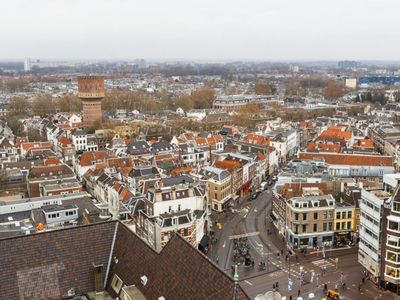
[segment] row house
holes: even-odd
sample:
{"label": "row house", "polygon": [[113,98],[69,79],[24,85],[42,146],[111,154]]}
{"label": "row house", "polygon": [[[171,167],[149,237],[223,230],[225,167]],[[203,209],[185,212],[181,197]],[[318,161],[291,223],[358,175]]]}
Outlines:
{"label": "row house", "polygon": [[192,166],[208,164],[210,160],[211,156],[211,152],[209,148],[209,147],[196,148],[190,144],[180,144],[179,147],[179,159],[183,164],[192,165]]}
{"label": "row house", "polygon": [[71,134],[71,137],[72,141],[75,146],[77,152],[82,152],[87,150],[88,136],[85,131],[84,131],[80,129],[77,130]]}
{"label": "row house", "polygon": [[368,128],[368,135],[373,144],[374,144],[375,150],[382,154],[389,154],[386,145],[386,140],[391,139],[391,140],[396,139],[400,139],[400,127],[396,127],[391,125],[383,125],[379,126],[373,126]]}
{"label": "row house", "polygon": [[62,180],[67,180],[76,179],[73,170],[64,164],[59,164],[61,165],[36,166],[30,169],[29,174],[27,180],[29,197],[39,197],[43,196],[42,192],[40,188],[42,186],[45,184],[49,184],[52,182],[60,184]]}
{"label": "row house", "polygon": [[[198,174],[192,174],[199,178],[207,181],[208,188],[209,192],[209,204],[214,211],[221,212],[227,210],[233,205],[232,190],[232,177],[230,173],[226,170],[211,166],[205,166],[199,170]],[[244,175],[244,168],[243,173]]]}
{"label": "row house", "polygon": [[256,166],[255,159],[256,158],[245,155],[236,153],[229,153],[229,154],[227,158],[234,160],[239,161],[243,163],[243,194],[247,193],[249,190],[251,188],[257,184],[254,179],[256,176]]}
{"label": "row house", "polygon": [[363,183],[364,186],[383,188],[383,176],[386,174],[390,174],[394,172],[393,159],[391,156],[386,156],[363,154],[324,153],[301,152],[299,155],[299,159],[304,160],[321,161],[328,165],[328,174],[333,177],[343,178],[347,178],[351,177],[356,179],[359,182]]}
{"label": "row house", "polygon": [[213,166],[218,168],[227,170],[231,175],[231,176],[232,184],[231,182],[232,190],[232,194],[238,195],[240,197],[244,196],[243,195],[243,168],[244,164],[241,162],[227,158],[222,161],[215,161]]}
{"label": "row house", "polygon": [[300,135],[298,131],[293,129],[279,128],[272,131],[267,134],[270,140],[270,146],[276,148],[279,154],[280,158],[280,162],[286,162],[289,157],[293,156],[296,152],[300,144]]}
{"label": "row house", "polygon": [[26,143],[21,143],[20,148],[20,153],[23,158],[25,158],[28,152],[34,150],[42,150],[46,149],[51,150],[51,143],[49,142],[28,142]]}
{"label": "row house", "polygon": [[58,155],[59,156],[63,158],[66,163],[71,163],[73,162],[75,157],[76,151],[74,144],[67,138],[65,136],[61,136],[57,141],[56,146],[56,151]]}
{"label": "row house", "polygon": [[140,227],[140,233],[143,239],[147,241],[157,252],[161,251],[172,236],[174,232],[180,233],[189,243],[195,247],[200,243],[203,237],[207,232],[209,220],[205,210],[204,210],[206,199],[204,192],[199,186],[199,183],[182,183],[182,184],[160,187],[158,184],[154,187],[148,189],[145,195],[144,206],[139,212],[139,216],[138,227]]}
{"label": "row house", "polygon": [[95,164],[101,163],[105,163],[107,159],[111,158],[110,157],[106,152],[102,151],[99,151],[95,152],[85,152],[81,155],[76,157],[74,161],[74,168],[76,175],[80,178],[90,169],[94,168]]}

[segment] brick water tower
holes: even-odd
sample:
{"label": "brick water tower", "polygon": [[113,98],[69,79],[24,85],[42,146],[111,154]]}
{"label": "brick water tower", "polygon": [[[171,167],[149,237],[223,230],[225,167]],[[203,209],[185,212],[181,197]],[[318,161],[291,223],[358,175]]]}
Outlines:
{"label": "brick water tower", "polygon": [[93,125],[95,121],[102,118],[101,101],[104,97],[104,76],[78,76],[78,97],[82,100],[83,106],[83,117],[84,129],[86,130]]}

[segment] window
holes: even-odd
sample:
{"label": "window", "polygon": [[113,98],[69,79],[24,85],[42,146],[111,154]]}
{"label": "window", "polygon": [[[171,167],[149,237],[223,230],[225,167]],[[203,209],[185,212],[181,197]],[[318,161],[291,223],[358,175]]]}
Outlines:
{"label": "window", "polygon": [[314,212],[314,220],[317,220],[318,218],[318,213],[316,212]]}
{"label": "window", "polygon": [[318,224],[313,224],[313,232],[317,232],[318,230]]}
{"label": "window", "polygon": [[53,214],[49,214],[48,217],[50,219],[59,218],[59,213],[55,213]]}
{"label": "window", "polygon": [[357,213],[356,218],[359,219],[360,219],[360,213]]}
{"label": "window", "polygon": [[379,176],[383,176],[384,174],[384,170],[379,170]]}
{"label": "window", "polygon": [[388,245],[395,247],[399,247],[399,238],[394,236],[388,235],[387,242]]}
{"label": "window", "polygon": [[386,260],[389,261],[396,262],[400,262],[400,255],[394,252],[390,251],[387,250],[386,253]]}
{"label": "window", "polygon": [[351,222],[347,222],[347,229],[351,229]]}
{"label": "window", "polygon": [[375,182],[375,178],[373,177],[369,177],[368,180],[370,182]]}
{"label": "window", "polygon": [[306,221],[307,221],[307,213],[303,213],[303,220]]}
{"label": "window", "polygon": [[341,229],[344,230],[346,229],[346,222],[342,222],[341,225]]}
{"label": "window", "polygon": [[121,279],[115,274],[111,284],[111,286],[116,293],[119,294],[121,288],[123,283]]}
{"label": "window", "polygon": [[330,211],[329,214],[329,218],[332,219],[333,219],[333,211]]}
{"label": "window", "polygon": [[379,178],[379,184],[383,184],[383,178]]}
{"label": "window", "polygon": [[332,231],[333,229],[333,224],[331,221],[329,224],[329,231]]}
{"label": "window", "polygon": [[327,231],[327,223],[323,223],[323,231]]}
{"label": "window", "polygon": [[73,216],[77,214],[76,211],[67,211],[66,214],[66,216]]}
{"label": "window", "polygon": [[340,222],[337,222],[336,225],[336,230],[340,230]]}
{"label": "window", "polygon": [[327,212],[323,212],[323,219],[327,219]]}
{"label": "window", "polygon": [[299,213],[294,213],[294,218],[295,220],[299,220]]}
{"label": "window", "polygon": [[188,236],[188,229],[184,229],[184,236]]}
{"label": "window", "polygon": [[336,218],[339,219],[340,219],[341,215],[341,213],[339,212],[336,213]]}
{"label": "window", "polygon": [[392,210],[399,212],[400,212],[400,202],[393,202],[393,205]]}
{"label": "window", "polygon": [[347,217],[348,219],[352,218],[352,211],[348,211],[347,213]]}
{"label": "window", "polygon": [[388,229],[398,231],[399,229],[398,223],[397,222],[389,221],[388,224]]}
{"label": "window", "polygon": [[363,175],[366,176],[367,174],[367,169],[363,169]]}
{"label": "window", "polygon": [[302,225],[302,233],[306,233],[307,231],[307,225]]}
{"label": "window", "polygon": [[342,212],[342,219],[346,219],[346,212]]}

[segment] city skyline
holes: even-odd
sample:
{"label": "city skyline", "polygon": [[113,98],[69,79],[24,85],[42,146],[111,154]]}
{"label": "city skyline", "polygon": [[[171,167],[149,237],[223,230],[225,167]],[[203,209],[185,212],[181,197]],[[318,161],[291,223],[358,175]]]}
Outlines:
{"label": "city skyline", "polygon": [[0,38],[6,46],[0,49],[0,58],[4,60],[22,57],[64,59],[70,60],[85,59],[101,60],[106,59],[112,60],[136,58],[152,59],[156,58],[188,60],[327,60],[398,60],[396,49],[400,46],[400,42],[396,40],[396,8],[400,4],[389,0],[384,7],[372,1],[354,2],[338,1],[333,4],[319,3],[312,1],[288,1],[272,2],[252,1],[246,4],[236,1],[214,3],[210,1],[188,4],[182,1],[154,1],[150,3],[133,3],[121,0],[117,4],[106,1],[60,1],[56,3],[42,0],[33,2],[25,1],[16,3],[9,1],[3,2],[3,8],[7,13],[0,22],[3,27],[8,29],[0,33]]}

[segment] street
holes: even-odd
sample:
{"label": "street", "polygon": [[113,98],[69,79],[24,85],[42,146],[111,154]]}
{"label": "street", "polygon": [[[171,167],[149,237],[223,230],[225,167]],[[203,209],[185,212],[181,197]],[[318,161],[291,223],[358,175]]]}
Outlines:
{"label": "street", "polygon": [[[234,207],[235,213],[227,216],[213,212],[213,219],[221,223],[221,229],[215,227],[215,236],[218,240],[209,251],[208,256],[216,262],[216,254],[220,255],[218,264],[227,274],[232,275],[231,268],[233,264],[232,257],[233,239],[229,238],[235,235],[255,234],[247,237],[247,242],[251,247],[250,254],[256,265],[254,268],[242,265],[238,266],[238,273],[241,286],[252,300],[259,294],[264,294],[269,291],[273,291],[273,286],[277,281],[279,284],[279,293],[288,300],[291,294],[295,300],[299,290],[303,297],[312,293],[316,299],[325,297],[324,284],[327,284],[328,289],[334,290],[337,284],[342,299],[387,299],[393,295],[388,292],[384,292],[375,288],[372,282],[365,282],[362,291],[358,292],[358,286],[362,279],[363,268],[357,261],[358,246],[329,249],[325,251],[325,259],[322,252],[314,252],[310,251],[306,257],[297,252],[297,261],[294,254],[287,262],[284,257],[277,257],[276,252],[286,251],[286,245],[277,231],[274,234],[270,214],[272,199],[271,187],[267,190],[262,192],[255,201],[247,201],[248,195],[238,204]],[[256,264],[261,261],[265,261],[266,269],[259,269]],[[293,286],[291,291],[287,290],[289,277],[293,279]],[[303,285],[300,287],[301,270],[304,274]],[[342,288],[342,282],[346,282],[346,288]],[[311,277],[314,269],[314,278]],[[267,228],[271,233],[267,234]]]}

